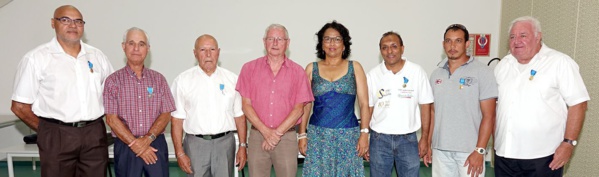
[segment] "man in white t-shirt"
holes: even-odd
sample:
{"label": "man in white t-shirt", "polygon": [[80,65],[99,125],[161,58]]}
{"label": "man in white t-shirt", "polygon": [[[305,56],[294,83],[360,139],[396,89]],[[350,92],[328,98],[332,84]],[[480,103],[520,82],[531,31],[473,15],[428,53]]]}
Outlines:
{"label": "man in white t-shirt", "polygon": [[372,113],[369,153],[370,159],[370,176],[391,176],[394,162],[398,176],[419,176],[420,160],[428,151],[429,147],[427,138],[423,138],[418,142],[416,131],[422,128],[422,137],[428,137],[431,112],[431,104],[433,100],[433,95],[426,72],[418,65],[409,61],[402,57],[404,46],[400,35],[394,32],[386,32],[381,39],[379,45],[384,62],[372,69],[367,76],[370,109]]}
{"label": "man in white t-shirt", "polygon": [[563,176],[563,167],[570,159],[584,121],[587,102],[590,98],[579,71],[579,67],[570,57],[543,44],[540,22],[532,17],[526,16],[515,19],[509,29],[509,38],[510,54],[504,57],[496,67],[495,74],[499,90],[495,138],[495,176]]}

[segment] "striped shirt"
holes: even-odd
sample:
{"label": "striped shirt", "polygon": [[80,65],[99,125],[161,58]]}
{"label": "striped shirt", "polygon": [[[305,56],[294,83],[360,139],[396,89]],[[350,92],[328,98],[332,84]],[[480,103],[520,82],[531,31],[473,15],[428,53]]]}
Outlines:
{"label": "striped shirt", "polygon": [[134,136],[141,136],[147,134],[152,125],[161,113],[166,113],[175,111],[174,100],[167,82],[163,75],[153,70],[144,67],[142,71],[142,78],[138,79],[133,71],[129,66],[125,67],[113,73],[106,79],[103,95],[104,106],[106,114],[116,114],[129,129]]}

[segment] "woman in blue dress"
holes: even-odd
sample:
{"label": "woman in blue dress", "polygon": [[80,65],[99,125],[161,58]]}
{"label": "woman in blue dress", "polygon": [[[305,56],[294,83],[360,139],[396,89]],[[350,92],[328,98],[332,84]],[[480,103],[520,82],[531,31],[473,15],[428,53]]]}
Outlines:
{"label": "woman in blue dress", "polygon": [[[364,177],[363,157],[368,153],[368,131],[370,116],[368,102],[366,77],[363,69],[359,62],[347,60],[350,53],[351,38],[347,29],[341,24],[334,21],[324,25],[318,33],[318,43],[316,47],[317,55],[321,60],[310,64],[306,67],[306,72],[310,80],[315,99],[314,103],[306,105],[299,130],[298,143],[300,153],[306,156],[303,168],[303,176],[332,177],[343,176]],[[354,112],[356,96],[359,103],[361,122],[359,123]]]}

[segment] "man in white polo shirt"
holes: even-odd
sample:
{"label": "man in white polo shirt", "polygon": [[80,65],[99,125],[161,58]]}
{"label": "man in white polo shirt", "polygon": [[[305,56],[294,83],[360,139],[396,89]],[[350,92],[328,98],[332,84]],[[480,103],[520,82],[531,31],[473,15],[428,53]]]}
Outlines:
{"label": "man in white polo shirt", "polygon": [[[433,100],[433,95],[426,72],[418,65],[409,61],[402,57],[404,46],[400,35],[394,32],[386,32],[381,39],[379,45],[384,62],[375,67],[368,73],[367,78],[369,97],[369,104],[372,115],[370,126],[372,130],[370,134],[370,176],[391,176],[394,162],[398,176],[419,176],[420,160],[429,150],[428,137],[431,112],[431,104]],[[422,137],[419,143],[415,132],[422,127]]]}
{"label": "man in white polo shirt", "polygon": [[570,57],[543,44],[540,22],[535,18],[527,16],[515,19],[509,29],[509,38],[510,54],[504,57],[496,67],[495,72],[499,92],[495,138],[495,176],[563,176],[563,167],[570,159],[584,121],[587,102],[590,98],[580,74],[578,65]]}

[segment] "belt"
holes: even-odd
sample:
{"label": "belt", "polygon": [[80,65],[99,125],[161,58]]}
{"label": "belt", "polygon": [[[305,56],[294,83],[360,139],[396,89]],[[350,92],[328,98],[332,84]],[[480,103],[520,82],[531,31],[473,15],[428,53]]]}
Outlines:
{"label": "belt", "polygon": [[217,139],[226,135],[235,132],[233,131],[229,131],[221,133],[217,134],[209,135],[205,135],[197,134],[193,136],[195,136],[206,140],[210,140]]}
{"label": "belt", "polygon": [[[287,132],[294,131],[296,130],[296,126],[291,127],[290,130],[289,128]],[[256,130],[258,130],[256,127],[252,126],[251,125],[251,129]]]}
{"label": "belt", "polygon": [[61,125],[72,127],[84,127],[92,123],[102,119],[105,116],[101,116],[94,120],[88,121],[83,121],[68,123],[56,119],[43,117],[38,116],[38,118],[39,118],[48,122]]}

